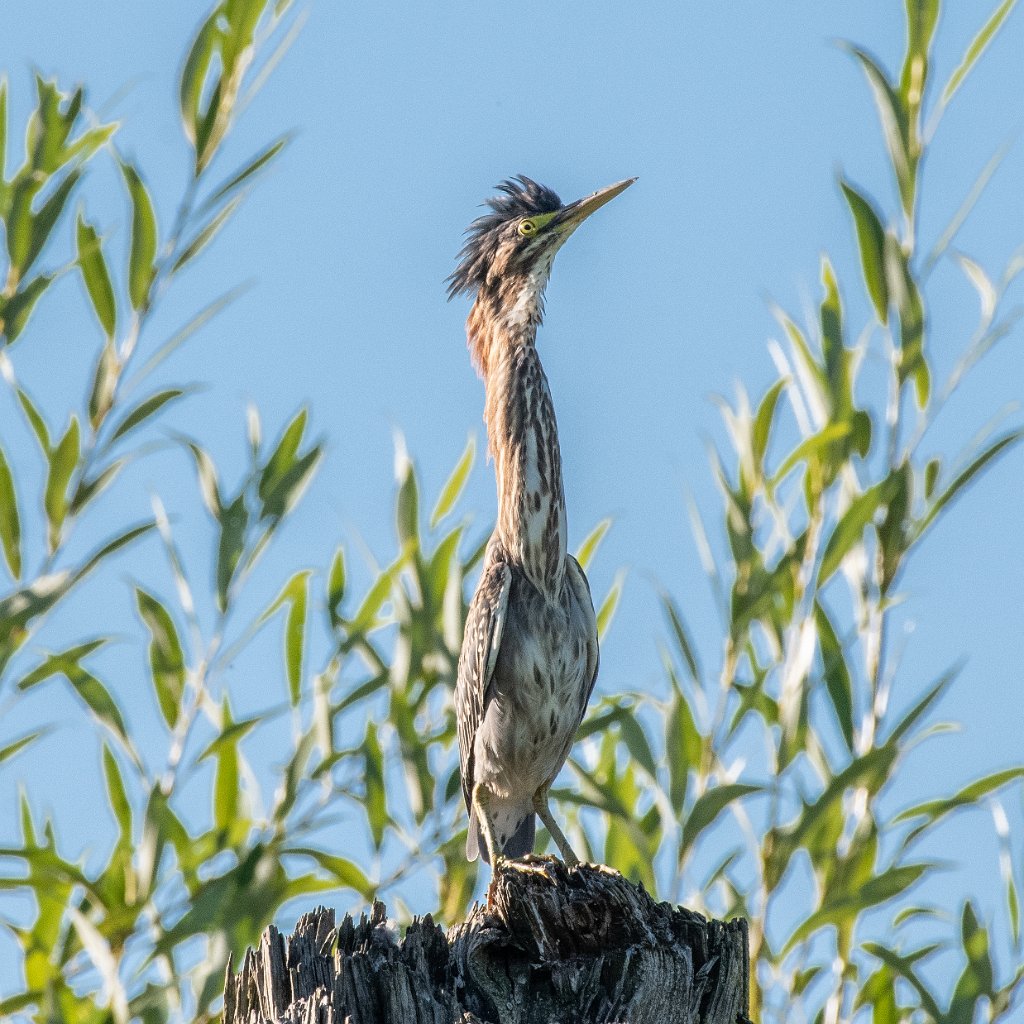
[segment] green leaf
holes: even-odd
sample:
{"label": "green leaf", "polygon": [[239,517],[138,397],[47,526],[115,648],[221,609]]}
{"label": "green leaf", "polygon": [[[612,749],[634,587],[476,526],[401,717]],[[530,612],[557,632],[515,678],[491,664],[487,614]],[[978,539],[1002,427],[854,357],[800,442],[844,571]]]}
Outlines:
{"label": "green leaf", "polygon": [[602,602],[597,612],[597,625],[599,637],[604,637],[613,619],[621,597],[626,572],[620,571],[616,576],[614,581],[605,598]]}
{"label": "green leaf", "polygon": [[87,505],[110,485],[126,464],[126,460],[116,460],[89,478],[82,477],[75,488],[69,506],[69,514],[78,515]]}
{"label": "green leaf", "polygon": [[216,573],[217,583],[217,606],[222,612],[227,610],[230,587],[245,547],[245,540],[249,517],[243,494],[239,495],[228,507],[222,509],[217,516],[220,528]]}
{"label": "green leaf", "polygon": [[383,754],[376,735],[376,724],[369,721],[362,747],[364,766],[363,774],[365,787],[364,809],[373,839],[375,847],[379,850],[382,844],[384,831],[389,821],[384,780]]}
{"label": "green leaf", "polygon": [[977,1005],[984,997],[993,997],[994,975],[987,932],[980,924],[969,899],[964,906],[961,923],[961,939],[963,951],[967,959],[967,963],[956,985],[946,1020],[951,1024],[971,1024],[977,1017],[976,1011]]}
{"label": "green leaf", "polygon": [[193,456],[196,466],[201,495],[205,506],[210,514],[216,519],[220,519],[223,512],[223,503],[221,498],[215,466],[209,454],[195,443],[189,442],[189,448]]}
{"label": "green leaf", "polygon": [[[238,747],[241,737],[239,733],[232,733],[230,738],[221,743],[216,750],[216,766],[214,784],[214,821],[216,826],[222,833],[233,834],[241,830],[246,824],[240,815],[241,805],[240,761]],[[222,733],[230,729],[233,724],[228,698],[225,693],[222,705],[223,724]]]}
{"label": "green leaf", "polygon": [[302,670],[307,616],[310,570],[297,572],[292,576],[272,603],[260,617],[260,623],[267,621],[277,610],[286,605],[289,609],[285,625],[285,662],[291,705],[298,706],[301,695]]}
{"label": "green leaf", "polygon": [[20,579],[22,569],[21,546],[21,527],[14,480],[3,449],[0,447],[0,545],[3,549],[6,562],[12,576],[16,580]]}
{"label": "green leaf", "polygon": [[680,860],[701,834],[715,822],[722,811],[732,803],[750,794],[762,791],[763,787],[759,785],[736,783],[731,783],[718,786],[703,793],[695,802],[685,819],[680,845]]}
{"label": "green leaf", "polygon": [[1019,442],[1024,435],[1024,430],[1016,430],[1003,435],[980,452],[939,496],[931,505],[925,515],[916,526],[915,537],[920,538],[943,511],[948,504],[955,499],[971,480],[1004,451]]}
{"label": "green leaf", "polygon": [[926,802],[912,807],[900,813],[893,820],[895,824],[921,817],[927,818],[931,824],[937,822],[953,811],[964,806],[970,807],[980,804],[984,797],[1012,781],[1024,777],[1024,767],[1020,766],[1000,771],[976,780],[960,790],[954,796]]}
{"label": "green leaf", "polygon": [[137,310],[148,308],[151,287],[156,273],[155,263],[158,243],[157,222],[151,198],[136,168],[125,162],[121,162],[121,168],[131,200],[133,212],[129,266],[129,296],[133,307]]}
{"label": "green leaf", "polygon": [[116,333],[116,301],[110,276],[99,237],[94,227],[86,221],[80,212],[77,219],[76,235],[77,241],[77,263],[94,311],[101,326],[108,338],[113,339]]}
{"label": "green leaf", "polygon": [[432,513],[430,523],[432,530],[446,516],[450,513],[458,500],[464,488],[475,459],[476,443],[475,436],[471,434],[464,451],[444,486],[439,496]]}
{"label": "green leaf", "polygon": [[98,430],[113,403],[121,368],[116,348],[112,340],[108,339],[101,350],[97,363],[88,402],[90,424],[94,431]]}
{"label": "green leaf", "polygon": [[171,615],[159,600],[137,586],[135,592],[138,611],[150,635],[149,658],[151,677],[159,706],[167,725],[173,729],[176,725],[180,716],[186,678],[186,669],[181,643]]}
{"label": "green leaf", "polygon": [[923,300],[914,278],[909,262],[909,257],[893,234],[888,234],[886,242],[887,278],[891,297],[896,305],[900,322],[899,342],[900,346],[898,371],[900,383],[913,379],[918,407],[923,409],[927,404],[930,391],[930,370],[924,355],[925,315]]}
{"label": "green leaf", "polygon": [[202,205],[203,210],[210,209],[229,196],[242,185],[261,172],[291,141],[291,135],[285,135],[276,140],[262,150],[229,179],[215,190]]}
{"label": "green leaf", "polygon": [[777,485],[800,462],[805,460],[810,462],[818,459],[820,453],[829,449],[835,442],[844,438],[851,433],[851,423],[831,423],[815,434],[805,438],[784,460],[775,474],[772,485]]}
{"label": "green leaf", "polygon": [[827,541],[818,574],[818,587],[823,587],[839,567],[847,554],[862,540],[865,529],[873,520],[879,508],[887,497],[887,482],[882,480],[854,499],[834,528]]}
{"label": "green leaf", "polygon": [[996,9],[970,44],[963,59],[950,78],[943,92],[942,100],[943,105],[948,104],[970,72],[981,55],[998,33],[1006,19],[1016,5],[1016,0],[1003,0]]}
{"label": "green leaf", "polygon": [[153,530],[156,524],[151,521],[134,526],[115,536],[96,550],[75,574],[74,581],[77,582],[94,569],[98,564],[117,551]]}
{"label": "green leaf", "polygon": [[864,950],[892,968],[899,977],[903,978],[912,985],[919,995],[922,1007],[933,1021],[941,1021],[946,1018],[933,995],[918,977],[913,968],[914,963],[933,952],[938,946],[929,946],[912,954],[902,955],[878,943],[866,940],[863,944]]}
{"label": "green leaf", "polygon": [[694,646],[679,609],[672,597],[664,591],[660,596],[663,609],[669,621],[678,648],[691,675],[695,682],[699,682],[701,677],[700,667],[696,655]]}
{"label": "green leaf", "polygon": [[44,503],[49,525],[49,549],[52,554],[59,546],[62,528],[68,508],[67,488],[72,475],[77,467],[80,455],[80,431],[77,417],[72,416],[68,429],[50,454],[48,472],[44,496]]}
{"label": "green leaf", "polygon": [[25,391],[20,389],[17,391],[19,401],[28,422],[37,439],[42,452],[48,459],[51,451],[51,442],[48,429],[42,416]]}
{"label": "green leaf", "polygon": [[848,750],[853,751],[854,732],[853,711],[853,685],[842,647],[826,611],[821,602],[815,602],[815,619],[826,687],[839,727]]}
{"label": "green leaf", "polygon": [[285,849],[285,854],[309,857],[330,874],[333,881],[344,887],[351,888],[365,899],[372,899],[376,892],[377,888],[356,864],[349,860],[312,848],[301,847]]}
{"label": "green leaf", "polygon": [[339,547],[332,561],[329,573],[327,591],[327,602],[328,612],[332,626],[336,628],[341,623],[340,609],[345,593],[346,575],[344,553],[343,549]]}
{"label": "green leaf", "polygon": [[761,401],[754,419],[751,432],[751,445],[754,458],[763,475],[767,475],[764,471],[764,460],[767,450],[771,431],[778,402],[783,390],[789,382],[788,378],[782,378],[770,387]]}
{"label": "green leaf", "polygon": [[174,263],[171,273],[176,273],[197,256],[213,239],[226,224],[242,202],[245,196],[237,196],[214,216],[191,240],[184,248]]}
{"label": "green leaf", "polygon": [[121,840],[130,846],[132,842],[132,814],[131,805],[121,772],[116,759],[108,744],[103,743],[103,765],[109,801],[115,820],[118,824]]}
{"label": "green leaf", "polygon": [[867,289],[879,320],[883,325],[888,323],[889,296],[886,275],[886,253],[885,232],[879,216],[871,202],[844,180],[840,180],[840,185],[853,215],[861,258],[862,272]]}
{"label": "green leaf", "polygon": [[43,734],[42,730],[23,736],[1,748],[0,746],[0,764],[12,758],[31,744]]}
{"label": "green leaf", "polygon": [[184,63],[179,86],[179,105],[185,134],[191,144],[196,147],[197,139],[197,127],[199,120],[199,106],[204,89],[205,82],[219,34],[217,23],[222,16],[221,4],[218,4],[199,29]]}
{"label": "green leaf", "polygon": [[669,796],[677,816],[682,817],[684,809],[690,769],[699,770],[701,764],[702,738],[697,728],[690,706],[676,680],[672,678],[672,699],[666,720],[665,739],[665,749],[668,762],[670,782]]}
{"label": "green leaf", "polygon": [[404,474],[401,479],[396,504],[396,525],[398,538],[403,545],[413,542],[419,545],[418,494],[418,485],[414,468],[411,460],[406,460],[404,467]]}
{"label": "green leaf", "polygon": [[316,445],[301,456],[299,452],[309,412],[303,408],[286,427],[278,444],[261,471],[258,492],[263,506],[261,515],[265,518],[281,519],[291,510],[300,498],[311,478],[322,455],[322,446]]}
{"label": "green leaf", "polygon": [[185,394],[184,390],[177,388],[172,388],[157,393],[142,400],[131,409],[114,429],[111,438],[111,443],[121,438],[161,410],[165,405],[176,400]]}
{"label": "green leaf", "polygon": [[600,520],[580,546],[575,556],[580,565],[585,571],[588,567],[612,523],[610,517]]}
{"label": "green leaf", "polygon": [[32,227],[27,252],[18,269],[23,275],[41,254],[67,202],[81,175],[81,171],[76,168],[69,172],[61,181],[37,213],[32,216]]}
{"label": "green leaf", "polygon": [[26,326],[36,303],[53,279],[53,275],[37,275],[20,288],[13,296],[6,300],[0,297],[0,331],[6,337],[9,344],[13,344]]}

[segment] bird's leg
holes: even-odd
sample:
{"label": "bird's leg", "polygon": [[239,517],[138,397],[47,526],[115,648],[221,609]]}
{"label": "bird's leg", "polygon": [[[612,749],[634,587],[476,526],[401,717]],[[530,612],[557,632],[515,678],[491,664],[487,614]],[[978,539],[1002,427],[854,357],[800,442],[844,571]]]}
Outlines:
{"label": "bird's leg", "polygon": [[484,838],[492,870],[494,872],[500,863],[504,863],[505,859],[503,854],[497,847],[494,837],[494,828],[490,812],[491,793],[482,783],[476,783],[473,788],[472,798],[473,804]]}
{"label": "bird's leg", "polygon": [[549,786],[545,785],[538,789],[534,797],[534,810],[546,828],[558,848],[563,860],[567,867],[572,867],[578,865],[579,861],[565,836],[552,815],[548,803],[548,792]]}

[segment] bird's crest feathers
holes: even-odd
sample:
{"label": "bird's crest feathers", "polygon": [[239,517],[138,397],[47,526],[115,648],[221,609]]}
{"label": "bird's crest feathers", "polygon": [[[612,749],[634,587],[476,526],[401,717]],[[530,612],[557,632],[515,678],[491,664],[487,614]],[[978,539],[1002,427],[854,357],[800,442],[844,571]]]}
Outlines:
{"label": "bird's crest feathers", "polygon": [[486,201],[492,212],[476,219],[467,230],[467,238],[458,256],[459,262],[454,272],[447,278],[449,299],[461,294],[475,292],[486,280],[487,270],[501,240],[502,230],[505,226],[522,218],[555,212],[563,205],[558,195],[552,190],[523,175],[501,182],[497,187],[499,193]]}

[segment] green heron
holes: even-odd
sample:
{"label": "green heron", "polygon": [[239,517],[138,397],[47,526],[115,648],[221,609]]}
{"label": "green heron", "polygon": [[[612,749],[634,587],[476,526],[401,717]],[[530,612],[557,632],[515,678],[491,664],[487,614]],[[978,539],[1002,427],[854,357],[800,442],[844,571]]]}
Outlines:
{"label": "green heron", "polygon": [[544,291],[556,252],[585,218],[630,186],[635,179],[622,181],[566,206],[553,191],[521,175],[498,186],[501,194],[487,201],[492,212],[472,223],[456,270],[449,279],[449,298],[464,292],[476,296],[467,321],[468,345],[486,388],[485,419],[497,482],[498,516],[466,622],[455,693],[462,786],[470,817],[466,853],[471,862],[481,853],[492,866],[533,852],[536,814],[544,823],[567,865],[579,862],[548,807],[548,790],[567,757],[593,690],[599,662],[597,626],[589,585],[579,562],[567,552],[567,529],[557,425],[550,391],[536,348],[536,334],[544,313]]}

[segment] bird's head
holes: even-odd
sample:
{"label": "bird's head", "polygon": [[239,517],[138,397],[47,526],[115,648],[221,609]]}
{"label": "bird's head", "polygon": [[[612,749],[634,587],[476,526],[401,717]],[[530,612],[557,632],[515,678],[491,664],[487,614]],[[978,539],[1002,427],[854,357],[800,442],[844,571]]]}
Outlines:
{"label": "bird's head", "polygon": [[499,194],[486,201],[491,212],[477,219],[469,227],[456,271],[447,279],[449,299],[463,293],[477,297],[468,324],[471,346],[481,370],[486,370],[486,352],[479,337],[482,333],[493,334],[493,327],[500,326],[507,332],[533,332],[543,317],[543,294],[556,252],[585,218],[633,184],[635,178],[621,181],[573,203],[564,204],[554,191],[522,175],[498,185]]}

